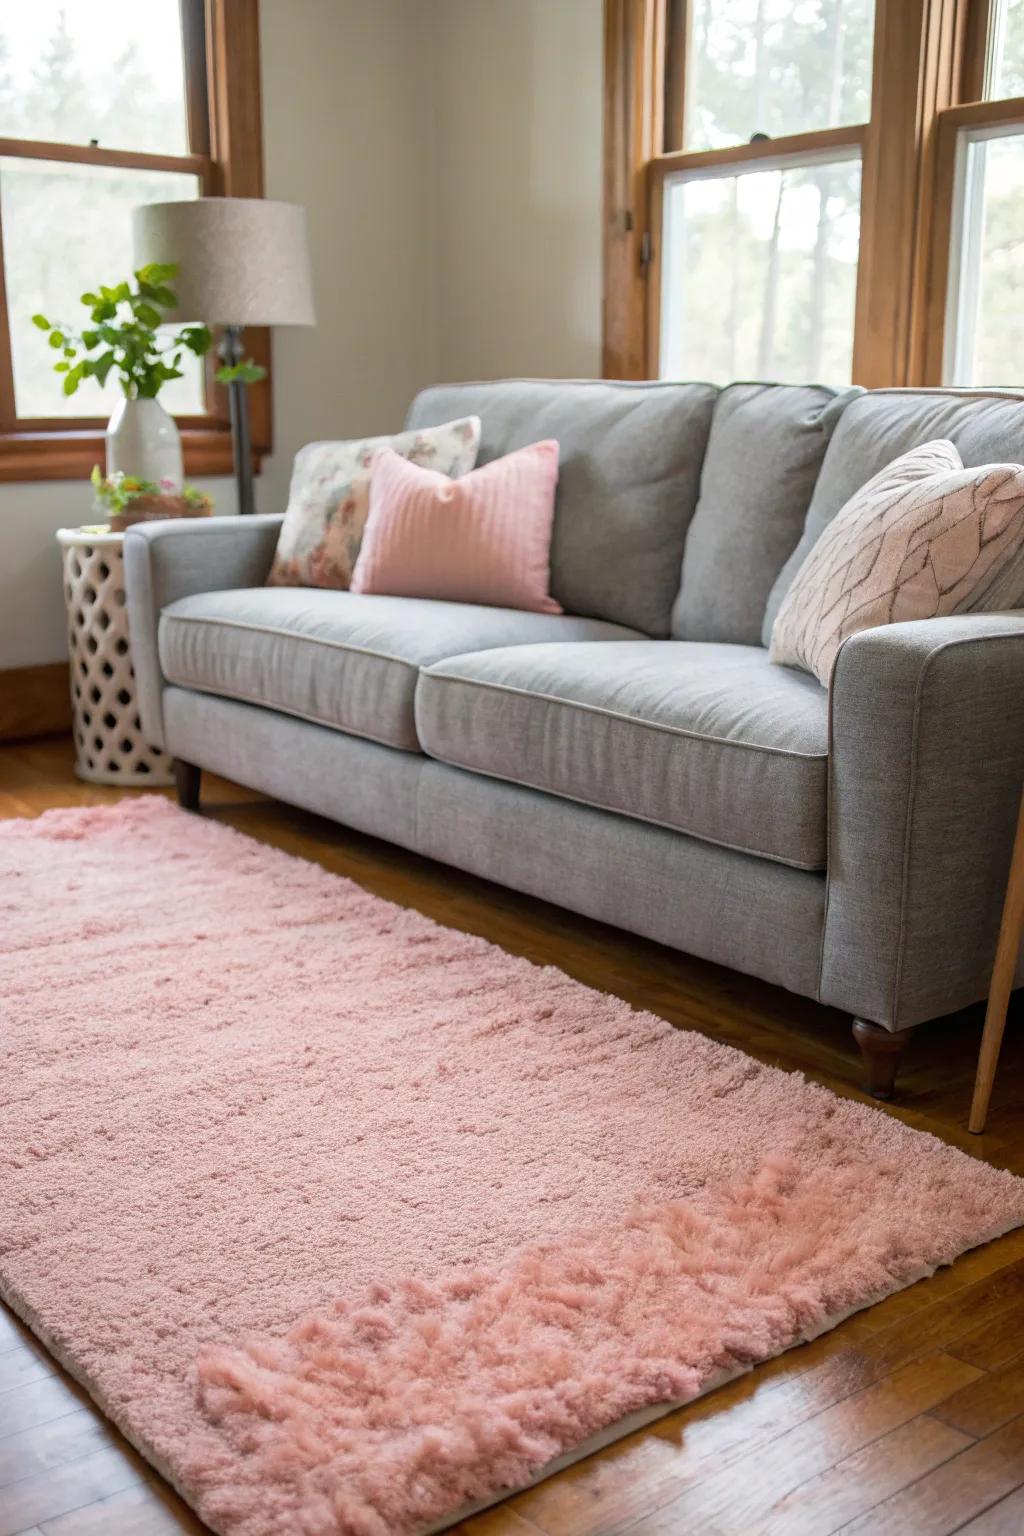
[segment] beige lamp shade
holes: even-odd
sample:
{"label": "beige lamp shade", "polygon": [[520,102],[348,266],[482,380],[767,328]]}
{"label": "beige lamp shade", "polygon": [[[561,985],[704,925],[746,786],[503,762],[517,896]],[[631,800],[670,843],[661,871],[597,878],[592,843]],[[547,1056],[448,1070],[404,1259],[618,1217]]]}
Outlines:
{"label": "beige lamp shade", "polygon": [[136,268],[154,262],[178,265],[178,273],[172,284],[179,297],[178,309],[167,319],[237,326],[312,325],[314,321],[311,273],[305,209],[297,205],[260,199],[204,198],[192,200],[150,204],[132,210]]}

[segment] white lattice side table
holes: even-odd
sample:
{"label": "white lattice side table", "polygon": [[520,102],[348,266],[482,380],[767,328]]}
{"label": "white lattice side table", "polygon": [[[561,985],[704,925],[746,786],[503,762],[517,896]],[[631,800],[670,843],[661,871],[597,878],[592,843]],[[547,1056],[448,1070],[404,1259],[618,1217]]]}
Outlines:
{"label": "white lattice side table", "polygon": [[131,660],[123,571],[123,534],[63,528],[56,533],[62,549],[65,598],[68,612],[71,692],[77,776],[88,782],[129,786],[164,785],[174,782],[168,755],[145,742],[138,714],[134,673]]}

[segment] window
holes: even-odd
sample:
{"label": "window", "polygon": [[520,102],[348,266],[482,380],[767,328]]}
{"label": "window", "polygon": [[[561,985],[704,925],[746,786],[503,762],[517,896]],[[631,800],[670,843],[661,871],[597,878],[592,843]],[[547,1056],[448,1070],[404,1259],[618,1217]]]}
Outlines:
{"label": "window", "polygon": [[1024,366],[1021,362],[1024,234],[1024,0],[977,0],[972,12],[963,100],[941,115],[937,136],[933,240],[928,254],[929,289],[921,323],[922,373],[927,382],[974,386],[1019,385]]}
{"label": "window", "polygon": [[874,0],[606,0],[606,109],[605,369],[611,376],[727,379],[754,377],[866,385],[1021,383],[1024,312],[1024,0],[908,0],[876,7]]}
{"label": "window", "polygon": [[963,130],[959,137],[954,189],[954,220],[947,303],[947,339],[943,370],[944,382],[967,385],[1019,383],[1024,369],[1024,126]]}
{"label": "window", "polygon": [[1005,99],[1024,95],[1024,0],[993,0],[988,8],[984,74],[982,84],[982,95],[987,99]]}
{"label": "window", "polygon": [[668,177],[664,189],[660,375],[667,378],[698,378],[720,383],[743,377],[798,379],[850,379],[859,232],[860,160],[855,151],[842,158],[781,160],[771,168],[746,169],[741,173]]}
{"label": "window", "polygon": [[758,134],[775,139],[818,129],[866,122],[870,115],[874,0],[696,0],[684,8],[685,43],[670,59],[669,68],[686,70],[682,91],[684,117],[680,148],[697,150],[749,143]]}
{"label": "window", "polygon": [[861,128],[870,112],[874,0],[693,0],[666,15],[672,29],[666,52],[666,98],[673,104],[665,125],[666,156],[656,164],[663,181],[653,240],[661,245],[658,373],[663,377],[696,377],[722,383],[738,377],[850,379],[859,238]]}
{"label": "window", "polygon": [[1024,0],[979,0],[973,11],[975,63],[969,63],[964,94],[981,98],[959,102],[941,115],[937,130],[934,226],[929,258],[929,290],[922,317],[922,366],[925,382],[968,386],[1019,386],[1024,377]]}
{"label": "window", "polygon": [[[66,399],[30,316],[36,312],[79,325],[81,292],[128,275],[132,266],[130,209],[141,203],[221,194],[262,195],[256,0],[53,0],[33,0],[32,5],[6,5],[0,13],[0,387],[0,479],[79,477],[102,457],[102,431],[120,387],[113,378],[102,391],[93,380]],[[223,392],[212,382],[213,371],[193,358],[186,376],[166,387],[161,398],[180,420],[189,474],[212,473],[231,467],[230,434]],[[254,440],[260,452],[269,448],[269,401],[262,385],[253,399]],[[266,338],[255,336],[252,351],[266,353]],[[230,48],[232,71],[223,66]]]}

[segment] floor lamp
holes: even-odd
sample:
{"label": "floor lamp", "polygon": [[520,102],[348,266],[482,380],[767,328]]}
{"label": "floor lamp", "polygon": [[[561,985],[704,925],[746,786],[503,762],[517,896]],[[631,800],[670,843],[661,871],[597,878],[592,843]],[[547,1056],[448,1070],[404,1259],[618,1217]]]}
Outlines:
{"label": "floor lamp", "polygon": [[[311,272],[305,210],[297,205],[259,199],[201,198],[188,201],[148,204],[132,211],[136,269],[149,263],[174,264],[179,268],[172,285],[178,296],[178,308],[166,317],[171,322],[192,321],[224,328],[218,354],[228,366],[244,361],[244,327],[314,324]],[[255,511],[247,385],[237,381],[229,384],[233,456],[240,514]]]}

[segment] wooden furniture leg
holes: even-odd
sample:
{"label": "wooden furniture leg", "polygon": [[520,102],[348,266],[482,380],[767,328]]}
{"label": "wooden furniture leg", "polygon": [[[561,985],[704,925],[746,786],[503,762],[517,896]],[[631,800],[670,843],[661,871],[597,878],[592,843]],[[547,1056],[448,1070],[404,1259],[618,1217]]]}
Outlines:
{"label": "wooden furniture leg", "polygon": [[1007,1008],[1014,980],[1024,924],[1024,797],[1022,795],[992,976],[969,1121],[969,1130],[978,1135],[984,1130],[1005,1027]]}
{"label": "wooden furniture leg", "polygon": [[174,757],[172,765],[178,801],[181,807],[188,810],[198,811],[200,803],[201,768]]}
{"label": "wooden furniture leg", "polygon": [[852,1028],[853,1035],[860,1049],[865,1068],[866,1080],[864,1084],[866,1091],[879,1100],[888,1100],[893,1097],[895,1078],[906,1047],[913,1029],[893,1032],[869,1021],[854,1018]]}

